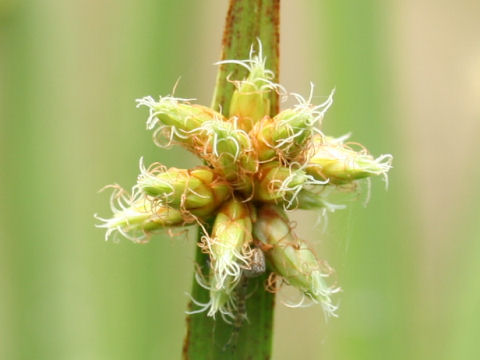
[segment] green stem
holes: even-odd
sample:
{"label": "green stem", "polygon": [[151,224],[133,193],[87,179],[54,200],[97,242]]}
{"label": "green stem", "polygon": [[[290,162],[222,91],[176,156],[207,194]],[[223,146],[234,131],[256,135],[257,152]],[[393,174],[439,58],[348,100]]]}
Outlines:
{"label": "green stem", "polygon": [[[245,299],[246,311],[248,315],[248,321],[243,323],[240,327],[226,323],[219,317],[215,320],[206,316],[205,312],[187,316],[187,332],[184,343],[183,352],[183,359],[193,360],[246,359],[271,359],[274,298],[272,293],[265,291],[265,284],[269,274],[265,274],[257,278],[249,279],[246,288],[240,290]],[[279,51],[279,0],[230,0],[223,38],[222,59],[247,59],[252,45],[257,43],[257,37],[262,42],[264,55],[267,59],[267,67],[275,72],[277,78],[273,80],[278,82]],[[247,75],[246,71],[243,67],[233,64],[222,64],[219,70],[213,100],[213,108],[227,112],[234,89],[233,84],[227,80],[240,80]],[[198,285],[194,278],[191,294],[193,298],[200,302],[205,303],[209,301],[209,292]],[[196,263],[198,267],[204,274],[208,274],[208,256],[197,247],[196,254]],[[273,94],[271,99],[273,116],[278,112],[278,94]],[[189,310],[195,310],[195,305],[190,301]],[[210,231],[212,224],[208,224],[206,230]],[[203,232],[199,231],[198,238],[202,236]]]}

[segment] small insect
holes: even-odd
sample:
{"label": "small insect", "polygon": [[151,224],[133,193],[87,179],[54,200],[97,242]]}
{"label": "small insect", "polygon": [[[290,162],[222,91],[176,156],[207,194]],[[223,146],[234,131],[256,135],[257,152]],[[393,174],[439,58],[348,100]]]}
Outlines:
{"label": "small insect", "polygon": [[266,268],[265,257],[261,249],[257,248],[252,249],[252,254],[249,265],[248,267],[243,269],[243,275],[248,278],[253,278],[258,276],[264,273]]}

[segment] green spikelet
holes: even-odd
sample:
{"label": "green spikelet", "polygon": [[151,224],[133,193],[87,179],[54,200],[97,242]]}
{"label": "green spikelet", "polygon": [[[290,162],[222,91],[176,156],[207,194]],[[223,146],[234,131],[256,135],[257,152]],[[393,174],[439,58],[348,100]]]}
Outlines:
{"label": "green spikelet", "polygon": [[331,295],[339,290],[326,285],[325,278],[329,274],[322,271],[321,266],[313,253],[304,242],[296,238],[292,232],[289,225],[288,219],[284,213],[280,208],[273,205],[265,205],[259,210],[257,222],[254,225],[254,237],[263,244],[267,258],[274,271],[280,275],[291,285],[295,287],[299,290],[308,298],[314,302],[321,304],[326,314],[331,316],[335,316],[336,307],[332,302]]}
{"label": "green spikelet", "polygon": [[305,145],[310,139],[314,133],[315,126],[318,124],[333,101],[333,92],[325,103],[315,106],[310,104],[311,99],[305,100],[295,93],[300,103],[293,108],[282,111],[273,118],[265,118],[254,127],[253,134],[255,147],[258,153],[259,161],[263,162],[271,160],[278,156],[282,161],[293,160],[299,156],[304,149]]}
{"label": "green spikelet", "polygon": [[248,134],[244,131],[235,127],[233,123],[215,120],[206,122],[199,130],[195,140],[195,152],[205,160],[221,174],[225,179],[231,183],[234,189],[248,193],[252,187],[251,175],[256,172],[258,165]]}
{"label": "green spikelet", "polygon": [[147,170],[141,165],[141,172],[137,182],[140,188],[147,194],[177,209],[186,210],[198,215],[203,216],[207,215],[220,206],[231,194],[232,190],[228,183],[215,173],[214,170],[204,166],[188,169],[166,168],[160,165],[156,165]]}
{"label": "green spikelet", "polygon": [[210,292],[211,304],[208,315],[213,316],[219,311],[224,315],[231,310],[234,299],[231,299],[234,290],[241,278],[242,274],[242,269],[248,267],[251,254],[250,245],[252,241],[252,225],[249,207],[235,199],[232,199],[223,206],[219,211],[214,223],[212,234],[210,239],[204,239],[205,245],[208,249],[211,259]]}
{"label": "green spikelet", "polygon": [[147,121],[147,129],[155,129],[154,138],[157,144],[161,146],[158,138],[161,135],[167,138],[167,145],[174,141],[179,142],[192,151],[194,137],[193,135],[204,123],[215,119],[223,121],[224,119],[223,115],[205,106],[189,103],[189,99],[183,99],[171,97],[161,97],[156,102],[152,97],[148,96],[137,100],[137,107],[146,105],[149,109],[149,117]]}
{"label": "green spikelet", "polygon": [[360,179],[376,175],[381,175],[386,176],[391,167],[392,155],[382,155],[376,159],[372,156],[364,149],[360,151],[355,151],[343,142],[344,138],[337,139],[320,135],[315,135],[311,142],[311,147],[308,153],[306,169],[307,173],[318,179],[325,179],[334,184],[345,184]]}
{"label": "green spikelet", "polygon": [[279,162],[271,162],[261,166],[259,171],[257,174],[257,180],[255,186],[255,200],[268,203],[282,204],[283,203],[293,202],[295,197],[309,179],[305,172],[301,170],[296,170],[281,166]]}
{"label": "green spikelet", "polygon": [[236,88],[234,92],[230,103],[229,114],[230,118],[235,121],[239,128],[247,132],[251,130],[256,123],[266,116],[270,116],[271,108],[270,100],[272,91],[280,92],[285,90],[279,85],[272,81],[275,77],[274,73],[266,68],[266,60],[262,54],[261,44],[259,42],[258,49],[258,53],[255,53],[252,46],[249,59],[241,61],[233,60],[223,61],[219,63],[233,63],[238,64],[246,68],[249,72],[248,77],[241,81],[234,81]]}
{"label": "green spikelet", "polygon": [[96,227],[106,228],[106,234],[105,239],[107,240],[112,233],[116,231],[134,242],[141,242],[149,238],[152,232],[166,227],[187,225],[194,222],[194,218],[187,216],[178,210],[168,206],[155,204],[135,188],[131,196],[120,187],[116,187],[111,197],[111,207],[113,214],[112,218],[106,219],[96,216],[96,218],[104,222]]}

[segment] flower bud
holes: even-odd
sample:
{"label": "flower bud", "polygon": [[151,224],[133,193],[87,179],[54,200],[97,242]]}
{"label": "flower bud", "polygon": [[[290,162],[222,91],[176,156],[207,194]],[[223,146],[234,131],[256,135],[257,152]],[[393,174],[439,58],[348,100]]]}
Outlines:
{"label": "flower bud", "polygon": [[217,120],[206,122],[198,131],[198,135],[195,139],[195,152],[208,162],[211,166],[218,170],[225,179],[231,183],[235,190],[248,191],[251,186],[250,176],[256,171],[258,165],[256,159],[248,134],[244,131],[235,127],[232,123]]}
{"label": "flower bud", "polygon": [[150,114],[147,123],[147,129],[153,129],[157,127],[154,136],[156,140],[156,134],[161,133],[166,136],[170,143],[173,140],[178,141],[190,149],[193,141],[192,132],[195,132],[204,123],[215,119],[224,120],[223,115],[205,106],[188,103],[189,99],[182,99],[171,97],[160,97],[159,101],[155,101],[152,97],[149,96],[141,99],[137,99],[137,107],[142,106],[148,106]]}
{"label": "flower bud", "polygon": [[295,94],[300,103],[293,108],[285,110],[276,115],[273,119],[265,118],[255,126],[253,133],[255,148],[257,149],[259,161],[268,161],[278,156],[280,160],[293,160],[303,151],[305,145],[314,133],[314,129],[332,103],[333,91],[327,101],[317,106],[310,105],[310,99],[306,100]]}
{"label": "flower bud", "polygon": [[249,245],[252,241],[252,225],[248,206],[234,199],[232,199],[223,206],[219,211],[214,223],[211,239],[204,239],[205,245],[208,249],[211,259],[210,296],[213,303],[208,315],[212,316],[227,303],[234,290],[241,278],[242,274],[242,268],[249,267],[249,262],[252,252]]}
{"label": "flower bud", "polygon": [[265,91],[258,88],[255,84],[245,80],[240,83],[240,87],[233,93],[230,108],[230,116],[234,117],[239,127],[247,132],[251,130],[255,123],[270,113],[270,101],[268,97],[268,90],[266,94]]}
{"label": "flower bud", "polygon": [[287,217],[280,208],[272,205],[265,205],[259,210],[257,222],[254,225],[254,237],[264,245],[264,251],[269,263],[276,273],[283,277],[286,282],[295,287],[314,302],[321,304],[326,314],[335,316],[336,307],[332,302],[331,295],[339,290],[326,285],[325,279],[328,275],[328,273],[323,272],[320,264],[313,253],[303,241],[296,238],[292,232]]}
{"label": "flower bud", "polygon": [[148,238],[153,231],[166,227],[185,225],[195,220],[186,216],[176,209],[166,206],[159,206],[155,204],[140,193],[135,191],[133,195],[129,196],[123,189],[118,188],[112,193],[111,202],[111,206],[113,214],[113,218],[105,219],[98,216],[95,217],[104,222],[96,227],[107,229],[105,237],[107,241],[112,232],[117,231],[127,238],[135,242],[140,242]]}
{"label": "flower bud", "polygon": [[312,138],[311,145],[307,159],[308,160],[306,169],[307,173],[318,179],[327,179],[333,184],[345,184],[360,179],[376,175],[382,175],[386,178],[387,174],[391,167],[392,156],[389,154],[380,156],[376,159],[372,156],[364,149],[360,151],[355,151],[343,143],[344,138],[335,139],[321,135],[316,135]]}
{"label": "flower bud", "polygon": [[273,91],[285,93],[285,91],[282,86],[273,82],[275,75],[272,71],[266,68],[266,58],[263,57],[261,43],[258,43],[258,51],[256,54],[252,46],[249,59],[245,60],[227,60],[219,62],[218,64],[236,64],[241,66],[248,70],[248,74],[246,78],[240,81],[230,81],[235,85],[236,89],[232,95],[229,111],[229,117],[234,118],[240,129],[249,132],[255,124],[264,117],[270,115],[271,107],[270,100],[271,92]]}
{"label": "flower bud", "polygon": [[210,213],[214,210],[229,197],[231,193],[231,189],[227,182],[214,173],[212,169],[204,166],[195,168],[190,170],[173,168],[167,169],[162,166],[157,166],[152,169],[146,170],[141,164],[141,173],[138,179],[138,185],[146,194],[158,198],[161,202],[178,209],[199,212],[207,209],[206,213]]}
{"label": "flower bud", "polygon": [[278,204],[284,201],[290,202],[298,193],[306,182],[308,181],[308,177],[304,171],[291,169],[280,165],[278,162],[269,162],[269,163],[262,165],[257,175],[257,181],[255,185],[255,200],[270,203],[276,203]]}

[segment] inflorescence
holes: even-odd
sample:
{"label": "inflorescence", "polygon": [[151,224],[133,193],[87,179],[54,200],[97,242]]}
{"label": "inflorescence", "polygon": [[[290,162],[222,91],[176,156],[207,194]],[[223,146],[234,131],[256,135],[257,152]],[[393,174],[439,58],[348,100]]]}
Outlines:
{"label": "inflorescence", "polygon": [[[149,96],[137,100],[137,107],[145,106],[150,110],[146,128],[153,130],[153,141],[159,146],[181,145],[202,159],[205,165],[190,169],[168,168],[158,163],[145,167],[141,158],[140,171],[136,184],[129,193],[117,185],[112,185],[111,206],[113,217],[105,219],[96,216],[102,223],[96,226],[106,229],[106,240],[115,232],[135,242],[146,242],[154,232],[166,228],[199,224],[204,231],[204,235],[198,245],[210,256],[210,275],[197,274],[197,282],[210,291],[210,301],[205,304],[192,301],[200,307],[193,312],[206,311],[209,316],[221,315],[224,319],[233,318],[237,305],[235,291],[244,276],[254,276],[263,271],[270,271],[279,280],[298,289],[302,295],[302,300],[321,304],[326,315],[335,316],[336,307],[331,296],[340,289],[326,282],[332,270],[324,262],[320,262],[308,244],[296,236],[287,215],[288,211],[298,209],[317,209],[325,212],[343,208],[327,201],[326,196],[335,190],[354,189],[359,180],[378,174],[386,178],[391,167],[392,155],[385,155],[375,158],[363,148],[356,150],[346,142],[347,137],[335,138],[324,135],[320,129],[321,121],[333,101],[333,93],[320,105],[312,105],[313,85],[309,99],[290,93],[298,103],[272,117],[270,100],[273,91],[284,100],[289,96],[281,85],[274,83],[274,73],[265,68],[265,61],[260,48],[257,54],[252,50],[248,60],[228,60],[219,63],[233,63],[248,69],[248,75],[245,79],[233,81],[235,89],[227,116],[207,107],[191,103],[192,99],[183,99],[170,96],[160,97],[158,101]],[[209,235],[203,226],[214,218],[213,229]]]}

